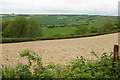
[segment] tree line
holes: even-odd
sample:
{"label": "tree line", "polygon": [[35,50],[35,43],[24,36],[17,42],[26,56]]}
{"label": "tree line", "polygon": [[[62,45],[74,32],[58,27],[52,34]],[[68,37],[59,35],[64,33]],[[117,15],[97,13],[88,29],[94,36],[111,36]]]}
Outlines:
{"label": "tree line", "polygon": [[78,26],[74,32],[74,34],[80,35],[85,34],[89,33],[87,34],[92,33],[105,33],[103,32],[112,33],[110,32],[117,30],[115,31],[119,31],[120,26],[119,28],[118,24],[116,24],[116,25],[111,22],[112,21],[108,21],[106,22],[102,25],[103,26],[97,27],[93,26],[91,27],[83,25]]}
{"label": "tree line", "polygon": [[25,37],[30,38],[40,37],[42,35],[41,32],[42,31],[40,26],[36,20],[32,18],[28,19],[25,17],[17,17],[13,20],[8,20],[2,21],[2,35],[3,37],[18,38],[27,38]]}

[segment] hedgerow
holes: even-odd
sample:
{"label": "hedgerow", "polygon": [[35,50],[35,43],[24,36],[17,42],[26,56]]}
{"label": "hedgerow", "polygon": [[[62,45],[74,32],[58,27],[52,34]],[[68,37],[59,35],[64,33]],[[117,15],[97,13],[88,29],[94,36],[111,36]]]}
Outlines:
{"label": "hedgerow", "polygon": [[[118,67],[120,64],[120,62],[118,62],[116,63],[116,67],[113,67],[113,54],[112,52],[109,56],[107,53],[103,53],[102,56],[99,57],[95,52],[91,52],[95,57],[96,55],[97,60],[90,60],[84,59],[84,57],[83,56],[79,57],[71,62],[71,64],[66,66],[58,64],[56,66],[54,63],[50,63],[44,67],[41,61],[42,58],[37,54],[33,51],[26,49],[28,50],[23,50],[20,54],[21,57],[27,57],[28,59],[28,64],[26,65],[22,63],[18,63],[18,65],[17,66],[13,68],[9,66],[2,65],[2,79],[20,79],[30,80],[33,79],[52,79],[50,80],[58,78],[63,79],[76,79],[81,78],[88,79],[92,78],[99,79],[108,79],[106,78],[114,79],[118,79],[120,76],[120,72],[119,74],[120,68]],[[118,71],[118,73],[114,73],[114,70]]]}
{"label": "hedgerow", "polygon": [[[32,41],[45,40],[50,40],[63,39],[77,38],[85,37],[89,37],[101,35],[107,34],[111,34],[109,33],[90,33],[92,34],[79,35],[71,35],[73,36],[69,35],[61,37],[52,37],[48,38],[44,37],[32,38],[2,38],[2,43],[10,43],[21,42]],[[111,33],[115,33],[119,31],[113,31],[115,32],[111,32]]]}

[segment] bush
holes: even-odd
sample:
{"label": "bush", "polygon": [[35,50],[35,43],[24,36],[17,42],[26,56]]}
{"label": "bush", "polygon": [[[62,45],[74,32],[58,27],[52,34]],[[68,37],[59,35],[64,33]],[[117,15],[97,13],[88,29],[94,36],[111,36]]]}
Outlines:
{"label": "bush", "polygon": [[[58,64],[56,65],[53,63],[51,63],[45,66],[43,66],[41,60],[42,58],[38,56],[35,52],[27,49],[28,50],[23,50],[20,54],[21,57],[27,57],[28,59],[28,64],[26,65],[21,64],[23,63],[19,63],[15,68],[11,69],[11,67],[3,66],[2,71],[2,75],[3,79],[7,78],[11,78],[16,79],[14,78],[23,79],[42,79],[42,78],[46,79],[51,78],[51,79],[56,78],[70,78],[68,79],[77,78],[93,78],[100,79],[111,78],[118,79],[119,76],[120,78],[120,73],[116,74],[113,72],[115,69],[119,71],[120,69],[118,66],[120,65],[120,63],[119,61],[116,67],[113,67],[113,53],[112,53],[109,55],[108,55],[105,53],[103,53],[101,57],[94,53],[96,52],[91,52],[95,57],[96,55],[97,60],[87,60],[82,57],[82,55],[79,59],[79,57],[71,62],[71,65],[63,66]],[[33,71],[30,70],[32,69]],[[34,64],[35,63],[37,64]]]}

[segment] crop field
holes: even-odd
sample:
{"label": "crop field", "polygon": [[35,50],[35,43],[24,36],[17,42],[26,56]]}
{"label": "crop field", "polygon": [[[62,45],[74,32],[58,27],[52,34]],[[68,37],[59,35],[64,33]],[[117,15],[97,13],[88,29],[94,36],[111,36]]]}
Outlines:
{"label": "crop field", "polygon": [[54,40],[40,41],[26,42],[18,43],[14,43],[2,44],[3,56],[2,62],[7,65],[15,65],[19,62],[23,62],[25,63],[27,62],[26,58],[25,60],[21,58],[20,59],[19,52],[25,49],[29,49],[33,50],[42,57],[42,61],[44,65],[46,65],[50,62],[53,62],[57,64],[69,64],[71,60],[76,58],[80,56],[84,56],[87,59],[96,59],[92,56],[91,56],[90,52],[95,51],[99,56],[100,54],[105,52],[109,54],[113,51],[113,46],[114,44],[118,44],[118,33],[116,33],[112,34],[104,35],[93,37],[79,38],[58,40]]}

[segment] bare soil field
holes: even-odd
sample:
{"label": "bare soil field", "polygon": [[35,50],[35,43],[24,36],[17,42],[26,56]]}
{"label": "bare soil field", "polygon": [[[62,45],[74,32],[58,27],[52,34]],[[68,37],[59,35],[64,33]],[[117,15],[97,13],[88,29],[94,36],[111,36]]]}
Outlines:
{"label": "bare soil field", "polygon": [[113,33],[115,34],[110,34],[98,36],[92,37],[76,38],[69,39],[55,40],[38,41],[24,42],[16,43],[12,43],[2,44],[2,63],[5,65],[10,65],[15,66],[18,62],[22,62],[26,64],[27,62],[27,58],[22,58],[19,56],[19,52],[25,49],[29,49],[33,50],[42,57],[42,63],[45,65],[49,63],[50,62],[54,62],[56,64],[61,64],[66,65],[70,63],[71,61],[72,60],[78,58],[76,57],[84,56],[84,58],[89,59],[95,59],[95,57],[90,54],[92,50],[93,51],[95,52],[99,55],[100,55],[105,52],[108,54],[111,54],[109,53],[113,52],[113,48],[115,44],[118,44],[118,33]]}

